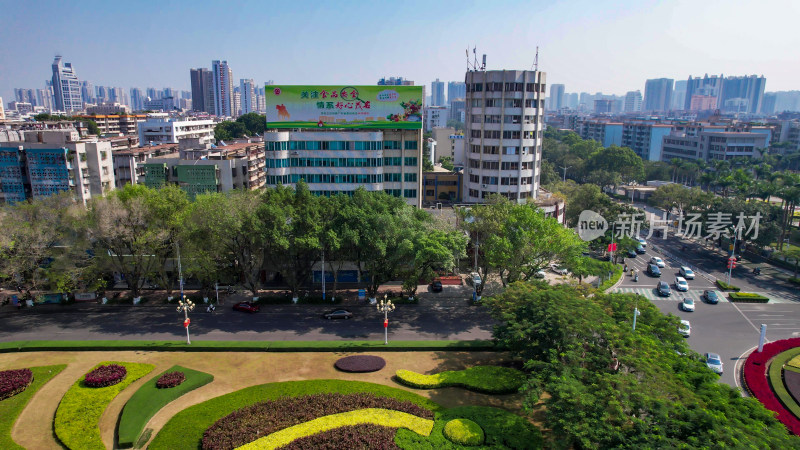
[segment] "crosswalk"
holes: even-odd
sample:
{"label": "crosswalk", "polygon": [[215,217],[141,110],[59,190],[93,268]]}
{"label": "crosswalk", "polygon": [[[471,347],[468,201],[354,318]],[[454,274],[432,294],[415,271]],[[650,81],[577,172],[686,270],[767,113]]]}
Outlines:
{"label": "crosswalk", "polygon": [[[672,297],[662,297],[657,294],[655,288],[638,287],[636,288],[617,288],[613,292],[624,293],[631,293],[641,295],[652,301],[680,301],[684,298],[691,298],[696,302],[703,303],[702,295],[704,290],[695,290],[691,289],[687,292],[679,292],[672,288]],[[769,304],[797,303],[797,300],[793,299],[771,292],[754,292],[767,297],[770,299]],[[720,303],[729,302],[727,295],[719,291],[715,291]]]}

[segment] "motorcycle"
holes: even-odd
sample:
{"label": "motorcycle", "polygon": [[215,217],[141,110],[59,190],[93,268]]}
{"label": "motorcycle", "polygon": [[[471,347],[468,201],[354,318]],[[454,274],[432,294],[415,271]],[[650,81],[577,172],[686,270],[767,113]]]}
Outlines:
{"label": "motorcycle", "polygon": [[753,269],[753,274],[756,275],[760,275],[761,271],[761,269],[757,267]]}
{"label": "motorcycle", "polygon": [[638,282],[638,274],[636,274],[633,279],[634,282]]}

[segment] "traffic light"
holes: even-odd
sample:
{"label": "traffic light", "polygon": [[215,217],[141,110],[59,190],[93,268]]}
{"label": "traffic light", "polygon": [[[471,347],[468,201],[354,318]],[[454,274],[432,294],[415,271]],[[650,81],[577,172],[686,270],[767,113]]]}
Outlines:
{"label": "traffic light", "polygon": [[728,259],[727,267],[728,269],[732,269],[736,267],[736,261],[735,257],[732,257]]}

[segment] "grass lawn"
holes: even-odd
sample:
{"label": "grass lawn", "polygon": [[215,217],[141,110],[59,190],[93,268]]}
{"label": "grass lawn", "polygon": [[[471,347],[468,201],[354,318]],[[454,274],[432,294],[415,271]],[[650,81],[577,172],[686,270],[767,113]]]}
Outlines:
{"label": "grass lawn", "polygon": [[10,398],[0,401],[0,448],[7,450],[25,448],[15,443],[11,437],[11,430],[16,420],[29,401],[42,386],[66,367],[66,365],[62,364],[60,365],[38,367],[30,367],[33,374],[33,379],[30,385],[22,392]]}

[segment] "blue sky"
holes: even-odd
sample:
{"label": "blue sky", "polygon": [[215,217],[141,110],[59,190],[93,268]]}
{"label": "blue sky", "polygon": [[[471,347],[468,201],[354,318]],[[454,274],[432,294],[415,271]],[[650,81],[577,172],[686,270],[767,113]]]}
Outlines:
{"label": "blue sky", "polygon": [[252,77],[258,84],[270,79],[279,84],[374,84],[381,76],[402,76],[427,85],[434,79],[463,81],[466,67],[465,49],[477,47],[478,54],[487,53],[488,69],[530,69],[538,44],[540,69],[547,72],[548,84],[565,83],[567,92],[598,92],[622,94],[630,90],[644,90],[645,79],[659,77],[682,79],[707,73],[729,75],[762,74],[767,77],[766,91],[800,89],[800,35],[797,31],[800,0],[601,1],[351,1],[303,1],[280,2],[132,1],[40,1],[0,0],[0,94],[6,102],[13,100],[13,87],[40,88],[51,75],[50,66],[56,52],[72,63],[79,77],[97,85],[189,89],[189,68],[210,66],[212,59],[228,60],[236,80]]}

